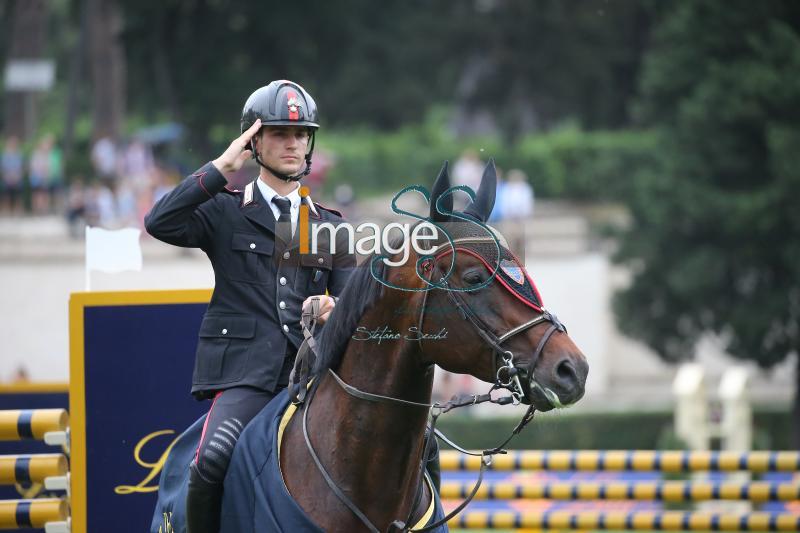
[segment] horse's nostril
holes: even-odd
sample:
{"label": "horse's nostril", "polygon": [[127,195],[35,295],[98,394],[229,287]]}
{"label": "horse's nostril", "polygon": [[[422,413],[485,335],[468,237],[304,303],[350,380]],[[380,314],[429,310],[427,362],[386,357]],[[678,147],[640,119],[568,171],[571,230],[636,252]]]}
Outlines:
{"label": "horse's nostril", "polygon": [[560,383],[564,386],[570,388],[576,386],[579,382],[576,370],[572,362],[568,359],[563,359],[556,367],[556,375]]}

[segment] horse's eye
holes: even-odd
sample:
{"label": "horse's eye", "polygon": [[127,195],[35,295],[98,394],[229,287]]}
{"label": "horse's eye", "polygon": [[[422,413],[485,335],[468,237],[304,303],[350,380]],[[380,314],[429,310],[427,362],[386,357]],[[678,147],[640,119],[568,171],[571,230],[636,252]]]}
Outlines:
{"label": "horse's eye", "polygon": [[470,270],[465,273],[462,278],[465,283],[469,285],[477,285],[485,281],[484,277],[480,271],[474,270]]}

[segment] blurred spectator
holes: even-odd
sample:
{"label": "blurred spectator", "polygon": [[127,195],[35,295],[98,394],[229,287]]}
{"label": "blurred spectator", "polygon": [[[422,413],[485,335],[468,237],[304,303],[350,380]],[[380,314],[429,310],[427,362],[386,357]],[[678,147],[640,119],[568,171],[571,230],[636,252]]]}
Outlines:
{"label": "blurred spectator", "polygon": [[139,140],[133,140],[126,147],[120,159],[122,177],[134,184],[134,188],[145,188],[149,178],[154,169],[154,159],[152,151],[150,147]]}
{"label": "blurred spectator", "polygon": [[138,193],[132,180],[124,179],[117,188],[115,197],[116,201],[116,216],[115,225],[122,227],[132,227],[139,226],[138,209]]}
{"label": "blurred spectator", "polygon": [[151,146],[138,139],[134,139],[125,147],[119,159],[119,172],[121,179],[116,191],[119,225],[123,227],[142,226],[143,217],[152,205],[152,189],[156,171],[155,160]]}
{"label": "blurred spectator", "polygon": [[54,192],[60,182],[60,163],[60,152],[55,148],[53,138],[50,134],[41,139],[32,153],[29,165],[29,182],[31,189],[33,214],[43,214],[49,211],[53,203]]}
{"label": "blurred spectator", "polygon": [[95,142],[91,151],[91,159],[97,177],[104,181],[109,185],[114,183],[116,179],[117,163],[117,151],[113,140],[107,137],[102,137]]}
{"label": "blurred spectator", "polygon": [[15,370],[11,380],[12,383],[30,383],[30,377],[29,373],[27,369],[24,365],[19,365]]}
{"label": "blurred spectator", "polygon": [[502,222],[506,216],[503,203],[505,198],[505,194],[506,182],[503,176],[503,173],[501,169],[497,167],[497,184],[495,202],[493,209],[488,220],[491,223]]}
{"label": "blurred spectator", "polygon": [[521,169],[513,169],[508,172],[507,179],[504,189],[502,206],[505,218],[520,220],[528,219],[533,216],[534,208],[534,191],[528,180],[527,176]]}
{"label": "blurred spectator", "polygon": [[319,196],[320,194],[328,172],[333,166],[334,162],[332,155],[323,149],[317,149],[314,154],[313,163],[310,173],[304,178],[302,183],[310,189],[312,196]]}
{"label": "blurred spectator", "polygon": [[62,203],[61,197],[64,184],[64,177],[62,151],[56,143],[51,135],[47,135],[45,140],[49,146],[49,161],[47,181],[47,186],[49,198],[49,207],[51,212],[58,211]]}
{"label": "blurred spectator", "polygon": [[22,207],[22,196],[23,174],[24,169],[23,160],[23,156],[19,146],[19,140],[15,137],[11,135],[6,141],[0,162],[0,169],[2,172],[2,210],[13,214],[17,214],[21,213]]}
{"label": "blurred spectator", "polygon": [[476,192],[480,184],[483,172],[484,166],[477,153],[471,149],[466,149],[455,163],[452,170],[453,182],[454,185],[466,185]]}
{"label": "blurred spectator", "polygon": [[524,261],[525,247],[525,221],[533,217],[534,207],[534,192],[525,173],[517,168],[508,172],[506,181],[498,192],[498,202],[500,206],[502,219],[506,222],[504,226],[505,234],[512,251]]}
{"label": "blurred spectator", "polygon": [[95,182],[88,191],[85,201],[85,209],[84,214],[86,222],[89,226],[97,227],[97,226],[109,229],[115,228],[117,224],[117,213],[115,197],[113,192],[105,183],[99,182]]}
{"label": "blurred spectator", "polygon": [[86,192],[84,188],[83,179],[79,176],[75,176],[72,180],[68,189],[66,214],[70,235],[74,238],[82,238],[85,221],[86,211]]}

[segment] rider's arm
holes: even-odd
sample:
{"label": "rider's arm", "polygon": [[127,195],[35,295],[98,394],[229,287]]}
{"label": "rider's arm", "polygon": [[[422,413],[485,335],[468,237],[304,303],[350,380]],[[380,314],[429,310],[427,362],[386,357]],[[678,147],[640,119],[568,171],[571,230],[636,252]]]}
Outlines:
{"label": "rider's arm", "polygon": [[218,202],[213,200],[214,196],[226,186],[227,180],[212,163],[208,163],[183,180],[178,186],[159,200],[145,217],[145,229],[154,237],[170,244],[186,247],[205,247],[213,229],[213,219],[219,214],[220,206]]}

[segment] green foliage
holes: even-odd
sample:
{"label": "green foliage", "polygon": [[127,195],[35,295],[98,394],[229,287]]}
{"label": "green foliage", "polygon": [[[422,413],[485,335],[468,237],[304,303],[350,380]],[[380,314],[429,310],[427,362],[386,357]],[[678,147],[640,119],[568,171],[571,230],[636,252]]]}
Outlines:
{"label": "green foliage", "polygon": [[616,201],[632,187],[638,174],[652,169],[655,165],[656,136],[648,132],[612,131],[585,132],[572,125],[557,129],[547,134],[529,135],[512,144],[497,138],[479,138],[459,139],[447,134],[440,113],[433,113],[423,125],[405,127],[393,133],[381,134],[373,130],[360,130],[349,132],[322,132],[319,146],[335,155],[337,165],[329,172],[328,187],[347,182],[360,194],[395,192],[412,183],[430,184],[444,160],[454,161],[465,149],[472,149],[484,159],[493,157],[502,169],[520,168],[527,173],[537,195],[548,197],[566,197],[575,199]]}
{"label": "green foliage", "polygon": [[533,181],[538,192],[545,196],[590,200],[616,200],[630,189],[636,175],[654,166],[654,153],[657,147],[654,136],[648,132],[622,131],[613,132],[605,131],[585,132],[573,127],[565,127],[544,135],[527,136],[521,140],[510,155],[515,165],[526,171]]}
{"label": "green foliage", "polygon": [[643,70],[642,95],[637,111],[640,121],[658,133],[658,164],[640,175],[626,199],[633,217],[632,228],[624,237],[618,259],[634,268],[633,284],[615,300],[619,323],[627,333],[644,340],[669,361],[691,357],[696,339],[709,330],[722,335],[731,354],[769,367],[800,349],[800,212],[793,203],[800,193],[799,162],[800,128],[800,5],[792,2],[729,2],[699,1],[676,4],[657,31]]}

